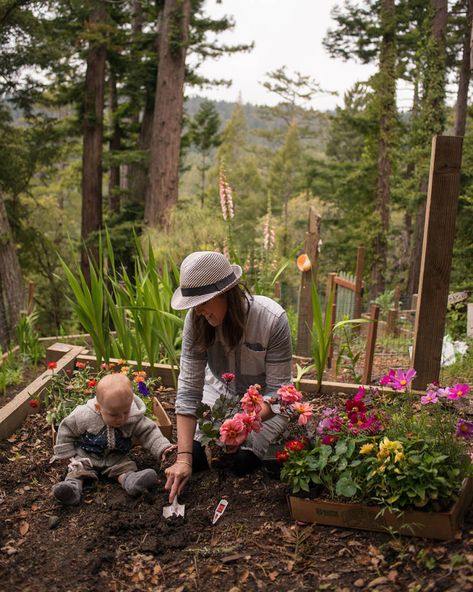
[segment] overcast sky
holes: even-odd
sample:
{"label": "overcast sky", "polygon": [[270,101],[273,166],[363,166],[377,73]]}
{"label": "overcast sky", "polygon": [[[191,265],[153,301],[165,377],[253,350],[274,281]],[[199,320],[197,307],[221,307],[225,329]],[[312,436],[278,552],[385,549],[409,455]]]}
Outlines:
{"label": "overcast sky", "polygon": [[217,36],[221,43],[234,44],[255,42],[255,49],[249,53],[229,55],[218,60],[210,60],[200,68],[200,73],[211,78],[230,78],[233,84],[228,88],[208,89],[189,93],[236,102],[240,95],[243,101],[258,104],[274,104],[278,102],[277,97],[262,87],[260,83],[268,72],[286,65],[288,73],[296,71],[314,78],[324,89],[337,91],[339,96],[316,96],[311,106],[320,110],[331,109],[336,105],[342,105],[343,93],[357,81],[366,80],[374,71],[374,65],[366,66],[353,61],[347,62],[330,58],[322,46],[322,41],[328,29],[334,25],[329,12],[341,0],[223,0],[220,4],[215,0],[207,0],[205,4],[207,15],[218,17],[225,14],[233,16],[236,24],[233,31]]}

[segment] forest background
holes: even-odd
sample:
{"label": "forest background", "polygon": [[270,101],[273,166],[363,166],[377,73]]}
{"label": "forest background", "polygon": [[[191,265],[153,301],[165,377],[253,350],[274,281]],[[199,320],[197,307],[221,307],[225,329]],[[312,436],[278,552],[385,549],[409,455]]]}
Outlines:
{"label": "forest background", "polygon": [[[343,106],[324,113],[307,107],[315,94],[326,92],[317,82],[317,67],[310,73],[289,72],[283,64],[260,81],[280,100],[274,107],[209,101],[198,97],[199,87],[225,82],[205,79],[188,61],[198,64],[230,52],[251,51],[251,46],[219,44],[218,35],[233,26],[232,18],[211,19],[202,0],[47,1],[0,0],[0,342],[5,349],[13,338],[20,311],[25,308],[27,282],[33,283],[37,325],[42,334],[66,334],[79,330],[79,321],[72,312],[71,293],[61,260],[90,279],[90,262],[101,265],[100,236],[107,227],[116,262],[132,273],[136,253],[134,235],[141,239],[145,253],[150,243],[160,266],[170,258],[177,263],[193,249],[219,249],[243,266],[247,283],[254,291],[274,296],[274,276],[301,252],[310,204],[322,215],[319,281],[330,271],[354,271],[357,246],[366,246],[365,304],[399,286],[405,303],[417,292],[432,135],[441,134],[464,136],[462,177],[450,291],[472,290],[473,230],[473,152],[471,119],[473,112],[468,103],[473,0],[372,0],[340,3],[333,13],[334,25],[323,41],[329,55],[375,65],[376,74],[347,91]],[[279,278],[282,290],[277,294],[294,320],[299,277],[295,264],[286,266]],[[412,104],[400,112],[396,100],[396,86],[405,80],[413,86]]]}

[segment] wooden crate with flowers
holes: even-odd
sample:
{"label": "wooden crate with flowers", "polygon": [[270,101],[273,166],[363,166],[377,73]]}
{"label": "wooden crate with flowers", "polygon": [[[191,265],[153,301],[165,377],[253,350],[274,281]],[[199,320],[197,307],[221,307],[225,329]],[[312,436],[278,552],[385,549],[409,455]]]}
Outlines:
{"label": "wooden crate with flowers", "polygon": [[[392,370],[381,379],[379,387],[360,388],[356,394],[339,405],[323,408],[316,414],[313,403],[302,403],[302,395],[290,385],[279,390],[283,407],[297,428],[278,455],[281,466],[280,478],[291,487],[288,501],[292,517],[297,520],[344,527],[393,532],[437,539],[451,539],[456,535],[473,497],[472,464],[469,441],[473,436],[473,423],[463,418],[455,402],[468,399],[469,387],[465,384],[457,384],[448,389],[431,384],[424,395],[408,390],[416,371],[411,369],[406,372]],[[301,436],[300,428],[305,427],[305,435]]]}

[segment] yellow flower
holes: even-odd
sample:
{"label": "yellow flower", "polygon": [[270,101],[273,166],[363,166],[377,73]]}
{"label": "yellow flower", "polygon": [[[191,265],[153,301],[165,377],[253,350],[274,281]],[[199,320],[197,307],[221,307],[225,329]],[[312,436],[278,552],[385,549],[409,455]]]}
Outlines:
{"label": "yellow flower", "polygon": [[123,366],[120,371],[121,373],[126,374],[129,372],[129,367],[127,366]]}
{"label": "yellow flower", "polygon": [[390,456],[390,453],[393,452],[397,454],[402,453],[403,447],[401,442],[397,441],[391,441],[388,437],[384,437],[383,441],[379,445],[379,451],[377,456],[378,460],[383,460]]}
{"label": "yellow flower", "polygon": [[404,460],[405,456],[405,454],[401,451],[395,453],[394,461],[395,463],[400,461]]}
{"label": "yellow flower", "polygon": [[360,454],[367,454],[371,453],[374,447],[374,444],[372,443],[368,443],[361,446],[360,450]]}

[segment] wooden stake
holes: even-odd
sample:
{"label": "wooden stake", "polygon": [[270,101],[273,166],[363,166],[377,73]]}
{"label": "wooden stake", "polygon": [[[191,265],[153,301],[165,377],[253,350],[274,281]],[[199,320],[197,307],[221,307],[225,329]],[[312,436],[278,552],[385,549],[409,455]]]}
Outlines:
{"label": "wooden stake", "polygon": [[308,230],[305,236],[305,251],[311,262],[311,270],[301,273],[301,281],[299,293],[298,310],[298,322],[296,351],[297,355],[309,357],[311,354],[311,333],[313,321],[312,300],[312,282],[315,282],[318,259],[318,245],[320,238],[320,216],[316,213],[315,209],[312,205],[309,209]]}
{"label": "wooden stake", "polygon": [[373,303],[370,307],[370,322],[368,326],[367,342],[365,356],[363,373],[362,378],[362,384],[369,385],[371,381],[373,365],[377,334],[379,314],[380,310],[379,305]]}
{"label": "wooden stake", "polygon": [[462,137],[444,136],[434,136],[432,143],[432,151],[429,180],[418,298],[415,325],[413,353],[413,367],[418,371],[413,383],[413,388],[423,390],[430,383],[439,379],[441,359],[453,248],[457,207],[460,184],[460,175],[462,152]]}

